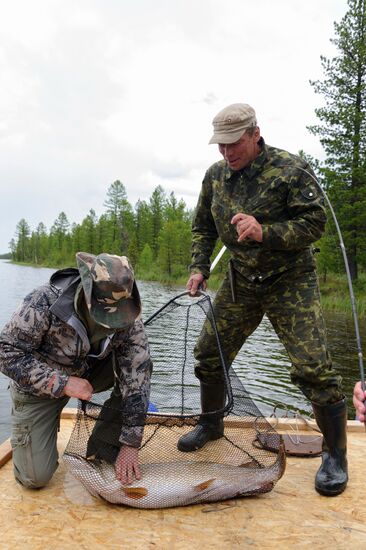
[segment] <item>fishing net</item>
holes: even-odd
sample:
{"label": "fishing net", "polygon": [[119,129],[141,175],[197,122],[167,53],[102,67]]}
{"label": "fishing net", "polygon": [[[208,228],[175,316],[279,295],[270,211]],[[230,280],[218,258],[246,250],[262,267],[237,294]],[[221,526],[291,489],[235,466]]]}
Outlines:
{"label": "fishing net", "polygon": [[[143,421],[143,439],[139,453],[142,478],[129,485],[122,485],[115,475],[114,464],[120,445],[118,441],[122,425],[118,394],[114,392],[93,395],[93,402],[80,402],[73,431],[64,455],[64,459],[70,471],[91,494],[112,502],[140,508],[161,508],[222,500],[235,497],[253,495],[270,492],[285,470],[285,457],[281,437],[261,414],[232,368],[228,369],[221,347],[209,295],[203,294],[194,300],[185,293],[172,299],[145,322],[154,366],[149,411]],[[225,391],[225,402],[222,409],[203,414],[204,418],[224,416],[224,436],[208,443],[202,448],[193,452],[181,452],[177,447],[179,438],[194,428],[200,419],[201,411],[199,382],[194,374],[194,347],[204,324],[216,335],[217,351],[221,360],[222,379]]]}

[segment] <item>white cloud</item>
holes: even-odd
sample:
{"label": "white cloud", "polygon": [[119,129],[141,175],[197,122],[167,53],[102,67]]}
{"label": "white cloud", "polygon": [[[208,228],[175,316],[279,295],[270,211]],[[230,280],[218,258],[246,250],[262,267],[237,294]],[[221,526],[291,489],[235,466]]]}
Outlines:
{"label": "white cloud", "polygon": [[70,221],[81,221],[91,207],[101,214],[107,188],[116,178],[124,181],[132,205],[140,198],[148,198],[156,185],[161,184],[169,194],[172,190],[191,207],[195,205],[204,171],[218,157],[216,148],[208,145],[212,118],[220,108],[231,102],[246,101],[255,107],[266,142],[296,152],[301,148],[318,157],[323,154],[318,141],[306,131],[306,125],[315,122],[314,109],[321,102],[307,81],[321,77],[320,55],[332,55],[333,20],[339,21],[347,9],[347,0],[263,0],[260,4],[245,0],[200,0],[153,0],[63,0],[16,0],[1,3],[0,36],[0,252],[5,251],[19,219],[25,217],[33,228],[42,220],[49,228],[61,210],[65,211]]}

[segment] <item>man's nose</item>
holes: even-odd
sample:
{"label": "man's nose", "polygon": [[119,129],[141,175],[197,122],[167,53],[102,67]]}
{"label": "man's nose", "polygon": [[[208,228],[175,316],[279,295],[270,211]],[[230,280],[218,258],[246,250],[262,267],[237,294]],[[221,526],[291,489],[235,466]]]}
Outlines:
{"label": "man's nose", "polygon": [[222,147],[222,152],[223,156],[227,157],[225,156],[230,152],[231,146],[230,148],[230,144],[224,144]]}

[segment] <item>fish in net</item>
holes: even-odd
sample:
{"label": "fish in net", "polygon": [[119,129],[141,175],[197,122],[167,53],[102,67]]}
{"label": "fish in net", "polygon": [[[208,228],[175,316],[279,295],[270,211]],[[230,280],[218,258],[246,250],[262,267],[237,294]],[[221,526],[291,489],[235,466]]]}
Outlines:
{"label": "fish in net", "polygon": [[[139,456],[142,478],[128,485],[122,485],[115,475],[114,464],[120,448],[119,438],[122,429],[129,421],[124,418],[120,405],[121,398],[116,390],[93,395],[93,402],[80,402],[73,430],[64,454],[64,460],[71,474],[80,481],[89,492],[110,502],[140,508],[161,508],[218,501],[236,497],[249,496],[270,492],[285,471],[285,453],[281,437],[263,416],[248,394],[232,367],[228,368],[222,349],[209,295],[203,293],[195,299],[184,293],[173,298],[145,322],[154,367],[151,381],[150,408],[145,418],[139,420],[143,435]],[[217,352],[220,358],[222,381],[225,392],[225,402],[220,410],[202,413],[200,399],[200,385],[194,374],[194,347],[204,324],[216,335]],[[181,452],[177,446],[179,438],[194,428],[202,418],[224,417],[224,435],[193,452]],[[258,445],[258,434],[262,434],[278,452],[272,452]]]}

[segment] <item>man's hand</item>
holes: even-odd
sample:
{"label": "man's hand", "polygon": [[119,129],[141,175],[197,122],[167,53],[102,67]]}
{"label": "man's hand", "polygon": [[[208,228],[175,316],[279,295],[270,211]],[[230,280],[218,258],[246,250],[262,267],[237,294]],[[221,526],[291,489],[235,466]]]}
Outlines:
{"label": "man's hand", "polygon": [[71,397],[80,399],[88,401],[91,399],[93,392],[93,388],[89,381],[85,379],[79,378],[74,376],[70,376],[66,385],[64,389],[64,395]]}
{"label": "man's hand", "polygon": [[254,240],[258,242],[262,242],[263,238],[262,226],[253,216],[242,213],[238,213],[231,219],[231,224],[236,225],[236,229],[238,236],[238,242],[240,242],[247,238]]}
{"label": "man's hand", "polygon": [[360,421],[361,422],[365,422],[366,418],[366,408],[364,402],[366,398],[366,390],[364,393],[362,390],[361,386],[361,382],[357,382],[354,388],[353,395],[353,402],[356,412],[357,415]]}
{"label": "man's hand", "polygon": [[120,450],[116,460],[115,467],[116,477],[120,480],[123,485],[127,484],[131,484],[135,477],[137,480],[141,479],[141,473],[139,468],[138,459],[138,455],[139,449],[127,445],[123,445]]}
{"label": "man's hand", "polygon": [[207,284],[203,274],[199,273],[195,274],[192,274],[189,279],[186,285],[186,289],[189,291],[191,296],[194,296],[199,288],[199,286],[202,290],[206,290],[207,286]]}

